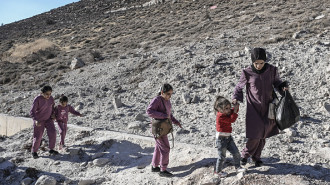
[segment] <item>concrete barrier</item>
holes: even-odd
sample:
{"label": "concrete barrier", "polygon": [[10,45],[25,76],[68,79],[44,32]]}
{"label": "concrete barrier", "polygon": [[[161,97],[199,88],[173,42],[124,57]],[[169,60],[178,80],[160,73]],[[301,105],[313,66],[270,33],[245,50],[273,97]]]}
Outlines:
{"label": "concrete barrier", "polygon": [[24,129],[29,128],[33,126],[33,120],[30,118],[19,117],[9,116],[4,114],[0,114],[0,135],[4,135],[9,136],[13,135],[18,132]]}

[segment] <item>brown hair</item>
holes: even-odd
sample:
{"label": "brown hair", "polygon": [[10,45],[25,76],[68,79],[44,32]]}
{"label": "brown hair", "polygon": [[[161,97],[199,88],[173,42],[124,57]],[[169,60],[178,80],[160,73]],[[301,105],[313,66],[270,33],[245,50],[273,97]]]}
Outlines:
{"label": "brown hair", "polygon": [[218,109],[222,109],[221,110],[225,108],[225,106],[230,105],[231,105],[230,101],[225,98],[222,96],[218,96],[217,95],[216,100],[214,104],[214,110],[216,114],[218,111]]}

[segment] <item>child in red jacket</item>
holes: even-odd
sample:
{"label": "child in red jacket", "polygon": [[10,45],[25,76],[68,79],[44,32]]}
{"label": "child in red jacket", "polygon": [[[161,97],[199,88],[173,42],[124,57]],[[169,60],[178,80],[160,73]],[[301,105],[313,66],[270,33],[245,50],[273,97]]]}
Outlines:
{"label": "child in red jacket", "polygon": [[236,121],[238,115],[237,113],[239,109],[239,104],[234,105],[234,108],[231,108],[231,104],[229,100],[221,96],[217,96],[214,106],[214,109],[216,113],[216,142],[219,156],[215,168],[215,173],[221,178],[226,177],[228,174],[222,171],[224,167],[224,163],[227,149],[233,156],[234,164],[237,172],[245,172],[246,170],[240,166],[240,154],[233,139],[231,135],[232,129],[231,124]]}

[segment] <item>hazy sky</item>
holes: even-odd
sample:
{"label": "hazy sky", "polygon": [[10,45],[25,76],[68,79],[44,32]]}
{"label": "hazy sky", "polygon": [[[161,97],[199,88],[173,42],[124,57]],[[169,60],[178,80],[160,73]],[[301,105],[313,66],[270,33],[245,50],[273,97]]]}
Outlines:
{"label": "hazy sky", "polygon": [[41,13],[49,11],[49,10],[63,6],[67,4],[79,1],[80,0],[0,0],[0,24],[6,24],[24,19],[28,18]]}

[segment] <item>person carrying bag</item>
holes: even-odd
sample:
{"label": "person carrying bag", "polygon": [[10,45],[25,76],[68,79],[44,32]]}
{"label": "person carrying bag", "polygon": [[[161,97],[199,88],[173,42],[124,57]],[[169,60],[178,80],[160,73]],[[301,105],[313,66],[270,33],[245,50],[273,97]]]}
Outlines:
{"label": "person carrying bag", "polygon": [[[180,121],[176,120],[171,112],[171,104],[170,99],[172,95],[173,91],[173,87],[169,84],[164,84],[161,88],[159,94],[151,102],[148,107],[146,112],[149,117],[153,118],[152,125],[152,132],[154,136],[155,140],[155,147],[152,160],[151,172],[159,172],[159,175],[163,177],[170,177],[174,175],[166,170],[169,162],[169,158],[170,146],[168,139],[167,134],[173,131],[172,122],[182,128]],[[161,127],[165,125],[168,131],[165,131],[165,127]]]}

